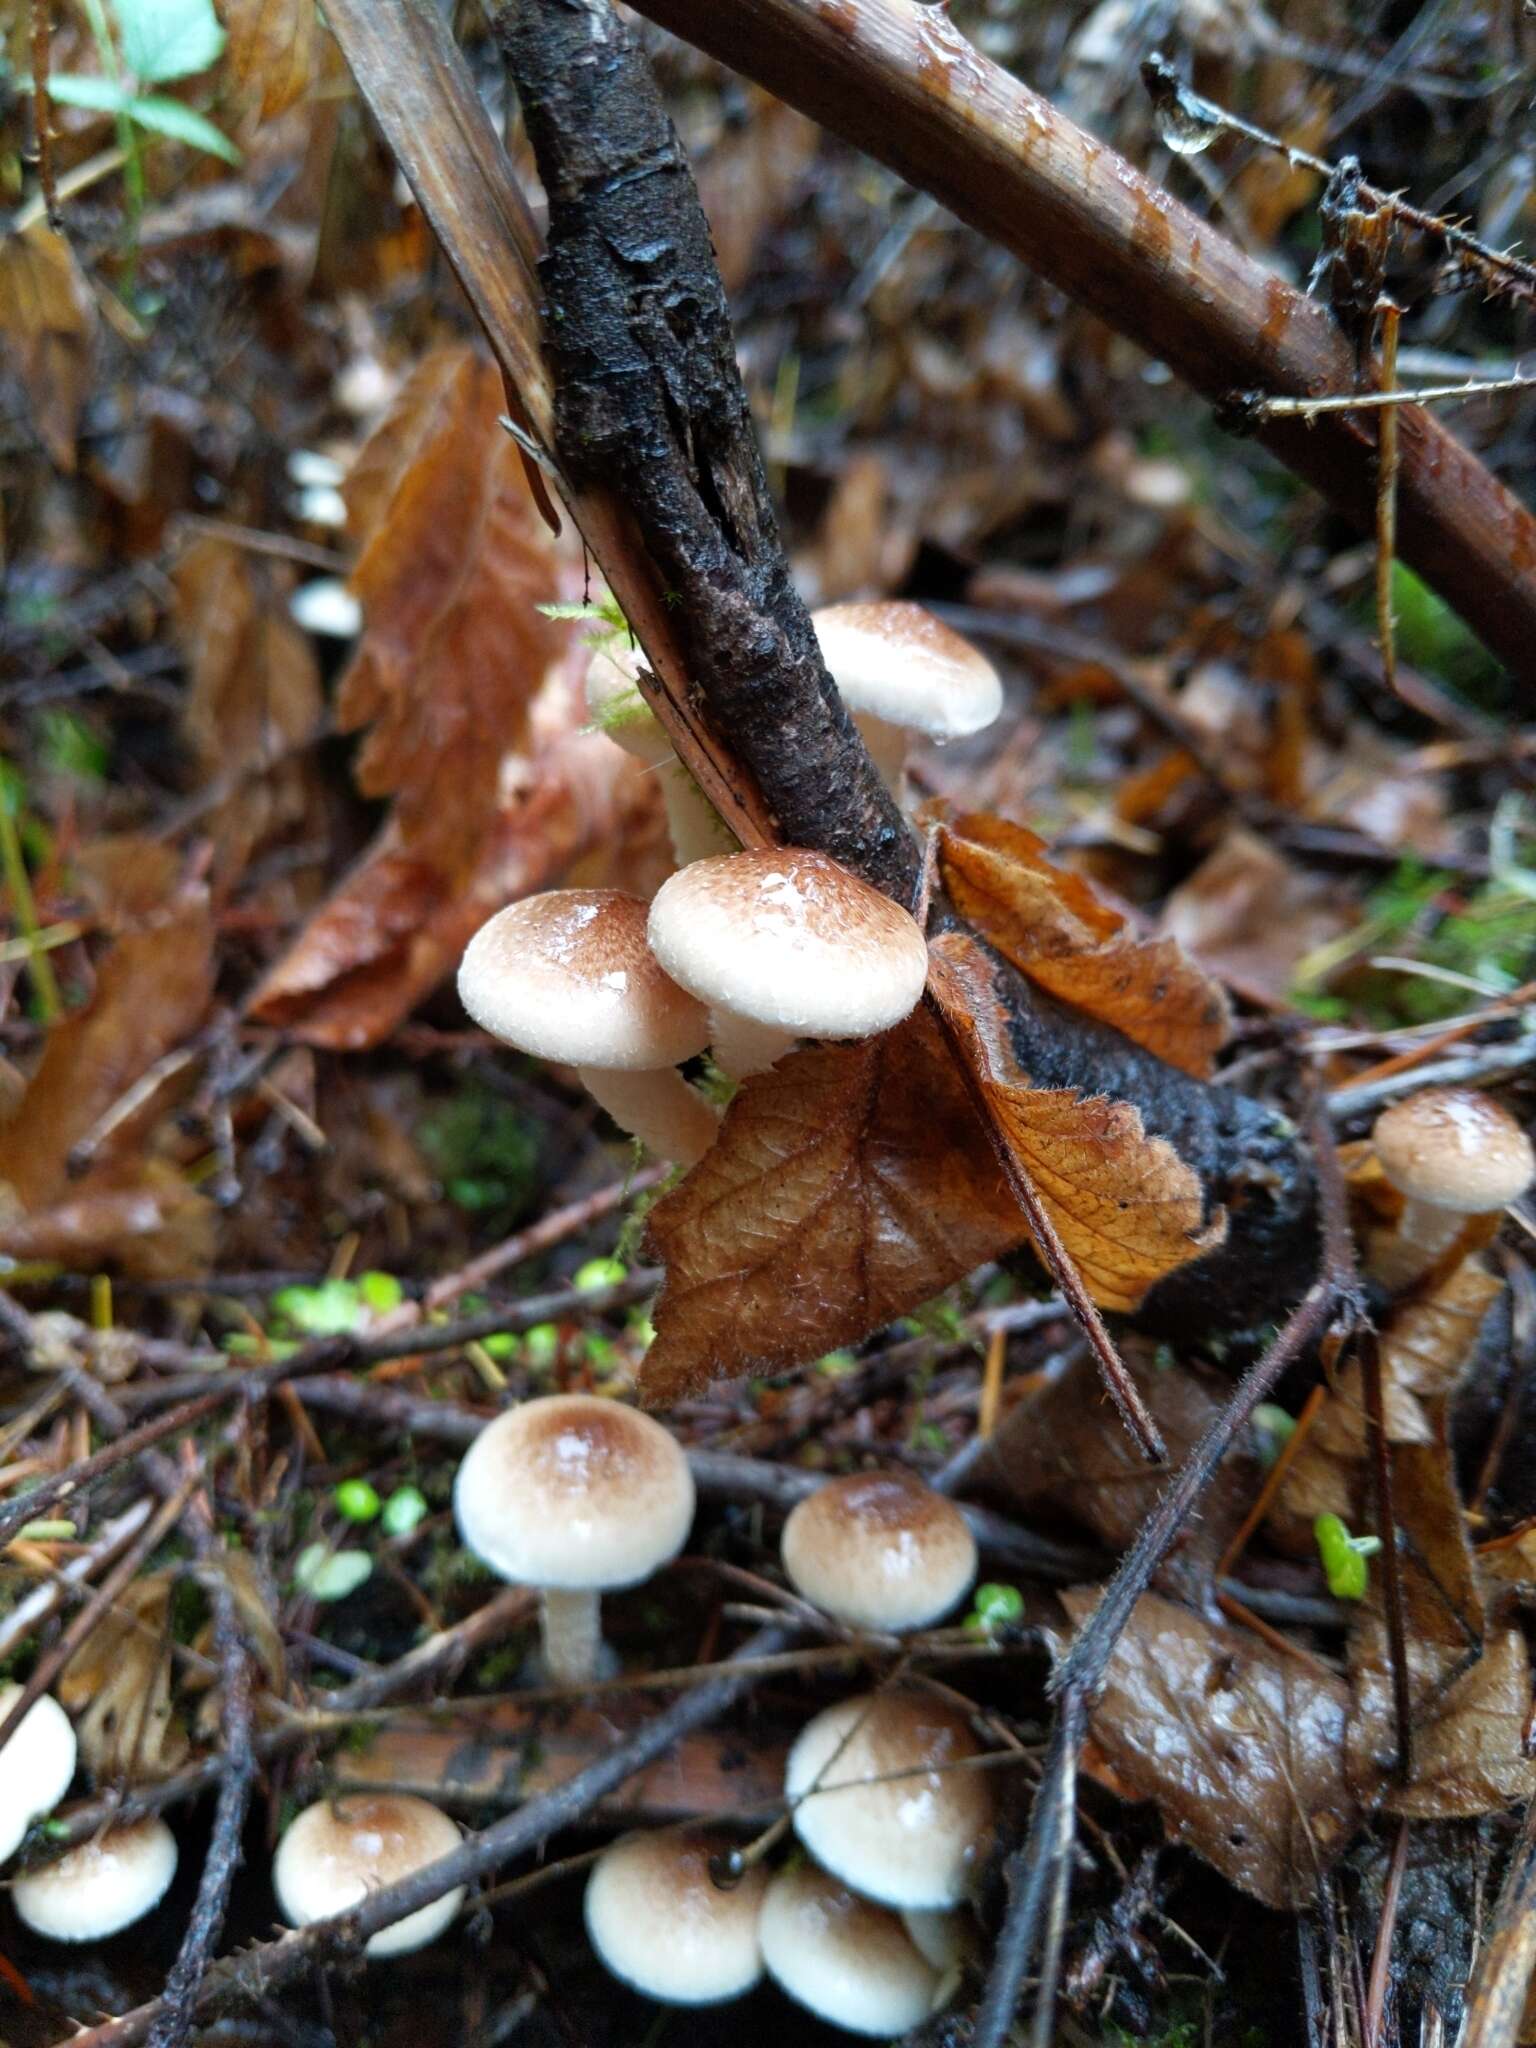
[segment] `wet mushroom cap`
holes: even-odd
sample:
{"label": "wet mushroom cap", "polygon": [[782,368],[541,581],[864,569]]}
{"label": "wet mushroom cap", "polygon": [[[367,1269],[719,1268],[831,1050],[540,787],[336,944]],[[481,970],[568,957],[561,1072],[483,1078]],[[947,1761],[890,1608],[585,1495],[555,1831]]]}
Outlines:
{"label": "wet mushroom cap", "polygon": [[835,2025],[869,2036],[891,2038],[919,2024],[930,2013],[939,1975],[921,1955],[894,1914],[857,1895],[811,1864],[781,1870],[768,1888],[759,1925],[766,1968],[791,1998]]}
{"label": "wet mushroom cap", "polygon": [[459,994],[471,1018],[498,1039],[534,1056],[591,1068],[648,1071],[676,1065],[702,1051],[710,1035],[707,1016],[699,1002],[670,979],[647,946],[647,907],[640,899],[616,890],[558,890],[515,902],[491,918],[470,941],[459,971]]}
{"label": "wet mushroom cap", "polygon": [[1003,703],[1002,686],[993,665],[968,641],[919,604],[897,600],[840,604],[817,610],[812,620],[827,668],[851,711],[922,732],[940,741],[981,731],[997,719]]}
{"label": "wet mushroom cap", "polygon": [[613,1400],[574,1394],[537,1398],[505,1412],[479,1434],[459,1467],[454,1490],[455,1513],[464,1543],[499,1575],[515,1583],[573,1592],[625,1587],[642,1581],[679,1552],[693,1520],[696,1493],[686,1458],[671,1434],[655,1420]]}
{"label": "wet mushroom cap", "polygon": [[798,1591],[828,1614],[862,1629],[899,1631],[928,1626],[950,1611],[973,1583],[977,1548],[966,1521],[952,1502],[905,1474],[867,1473],[832,1481],[796,1505],[783,1530],[782,1554],[786,1572]]}
{"label": "wet mushroom cap", "polygon": [[[289,1925],[300,1928],[348,1909],[373,1892],[404,1878],[453,1851],[462,1839],[456,1823],[427,1801],[410,1795],[369,1793],[319,1801],[301,1812],[284,1835],[273,1862],[272,1880],[279,1907]],[[450,1925],[465,1897],[461,1886],[369,1937],[364,1952],[371,1957],[398,1955],[426,1946]]]}
{"label": "wet mushroom cap", "polygon": [[[50,1812],[65,1795],[75,1771],[77,1750],[75,1733],[67,1715],[52,1696],[45,1693],[34,1702],[0,1750],[0,1864],[10,1857],[21,1844],[31,1821]],[[15,1683],[0,1685],[0,1721],[8,1715],[23,1689]]]}
{"label": "wet mushroom cap", "polygon": [[583,1911],[590,1940],[608,1971],[647,1997],[680,2006],[722,2003],[746,1993],[763,1974],[757,1926],[768,1875],[766,1865],[753,1866],[727,1890],[711,1879],[710,1859],[731,1848],[728,1836],[693,1827],[639,1832],[620,1837],[597,1861],[587,1885]]}
{"label": "wet mushroom cap", "polygon": [[799,1735],[789,1754],[785,1785],[799,1839],[827,1870],[869,1898],[897,1908],[941,1908],[960,1904],[991,1837],[994,1807],[992,1782],[984,1769],[952,1768],[982,1754],[965,1718],[953,1707],[919,1691],[891,1691],[842,1701],[816,1717]]}
{"label": "wet mushroom cap", "polygon": [[12,1900],[19,1918],[36,1933],[59,1942],[89,1942],[107,1938],[141,1919],[160,1903],[173,1880],[178,1860],[177,1844],[168,1826],[159,1817],[149,1817],[78,1844],[49,1865],[17,1875],[12,1884]]}
{"label": "wet mushroom cap", "polygon": [[650,945],[667,974],[703,1001],[794,1035],[852,1039],[883,1031],[909,1015],[921,996],[927,969],[926,944],[911,915],[827,856],[804,848],[760,848],[694,862],[665,881],[650,907]]}
{"label": "wet mushroom cap", "polygon": [[1536,1171],[1536,1153],[1523,1129],[1501,1106],[1480,1093],[1454,1087],[1424,1090],[1382,1113],[1371,1134],[1377,1158],[1391,1184],[1408,1199],[1455,1213],[1476,1214],[1499,1210],[1524,1192]]}

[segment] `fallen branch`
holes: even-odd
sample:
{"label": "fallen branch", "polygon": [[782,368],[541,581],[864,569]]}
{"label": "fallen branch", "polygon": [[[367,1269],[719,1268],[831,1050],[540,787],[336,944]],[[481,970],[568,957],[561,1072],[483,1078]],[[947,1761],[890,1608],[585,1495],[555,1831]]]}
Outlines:
{"label": "fallen branch", "polygon": [[[1349,392],[1354,383],[1352,350],[1328,314],[967,41],[944,10],[906,0],[736,0],[637,0],[641,11],[888,165],[1156,357],[1220,408],[1238,391],[1306,398]],[[1425,411],[1405,406],[1401,415],[1399,542],[1401,554],[1519,675],[1527,672],[1536,618],[1536,521],[1470,452]],[[1261,422],[1264,444],[1368,533],[1374,516],[1374,438],[1347,412],[1307,425],[1282,417]]]}

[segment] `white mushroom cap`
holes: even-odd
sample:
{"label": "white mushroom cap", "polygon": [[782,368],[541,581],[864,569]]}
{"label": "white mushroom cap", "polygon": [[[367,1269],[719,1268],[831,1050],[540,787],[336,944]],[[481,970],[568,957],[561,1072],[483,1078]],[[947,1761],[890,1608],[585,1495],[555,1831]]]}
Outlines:
{"label": "white mushroom cap", "polygon": [[19,1918],[36,1933],[59,1942],[87,1942],[105,1939],[147,1915],[162,1900],[174,1877],[178,1856],[176,1840],[164,1820],[151,1816],[79,1844],[48,1865],[17,1875],[12,1884],[12,1899]]}
{"label": "white mushroom cap", "polygon": [[1481,1093],[1457,1087],[1425,1090],[1384,1111],[1373,1128],[1373,1145],[1382,1170],[1395,1188],[1412,1201],[1457,1214],[1491,1213],[1503,1208],[1526,1190],[1536,1172],[1536,1152],[1523,1129],[1500,1105]]}
{"label": "white mushroom cap", "polygon": [[652,903],[648,927],[651,947],[667,974],[703,1001],[794,1035],[852,1040],[885,1030],[905,1018],[920,999],[928,965],[923,933],[908,913],[825,855],[804,849],[762,848],[695,862],[666,880]]}
{"label": "white mushroom cap", "polygon": [[849,710],[944,741],[979,731],[996,721],[1004,700],[997,672],[978,649],[920,605],[905,601],[838,603],[811,615],[825,664]]}
{"label": "white mushroom cap", "polygon": [[993,1818],[993,1788],[984,1770],[948,1768],[982,1753],[960,1712],[918,1691],[891,1691],[847,1700],[822,1712],[802,1731],[791,1750],[786,1771],[786,1794],[793,1806],[795,1830],[808,1849],[829,1871],[868,1897],[898,1908],[942,1908],[960,1903],[990,1838]]}
{"label": "white mushroom cap", "polygon": [[767,1889],[760,1925],[761,1950],[769,1972],[791,1998],[833,2024],[863,2035],[889,2039],[919,2024],[930,2012],[939,1979],[894,1914],[856,1895],[811,1864],[781,1870]]}
{"label": "white mushroom cap", "polygon": [[459,992],[467,1012],[488,1032],[524,1052],[589,1068],[645,1071],[674,1066],[700,1052],[708,1041],[708,1018],[700,1004],[668,978],[646,944],[646,907],[640,899],[616,890],[560,890],[528,898],[505,908],[480,929],[467,948],[459,973]]}
{"label": "white mushroom cap", "polygon": [[[52,1811],[66,1793],[76,1767],[76,1735],[66,1713],[50,1695],[43,1694],[32,1706],[0,1750],[0,1864],[10,1857],[20,1845],[32,1821]],[[23,1689],[15,1683],[0,1684],[0,1721],[8,1715]]]}
{"label": "white mushroom cap", "polygon": [[629,1833],[606,1850],[595,1865],[585,1892],[584,1911],[589,1939],[608,1971],[647,1997],[677,2005],[719,2004],[745,1994],[763,1974],[758,1925],[768,1872],[765,1864],[752,1867],[727,1890],[713,1883],[709,1860],[732,1845],[726,1836],[695,1827]]}
{"label": "white mushroom cap", "polygon": [[[301,1812],[285,1833],[273,1861],[273,1886],[281,1912],[290,1926],[302,1927],[354,1907],[371,1892],[395,1882],[451,1853],[462,1839],[456,1823],[428,1801],[411,1795],[366,1793],[319,1801]],[[465,1895],[461,1886],[369,1937],[364,1953],[380,1958],[412,1952],[435,1940],[453,1922]]]}
{"label": "white mushroom cap", "polygon": [[975,1541],[963,1517],[951,1501],[904,1473],[865,1473],[832,1481],[797,1504],[786,1521],[781,1542],[785,1570],[798,1591],[829,1615],[858,1627],[895,1632],[929,1626],[952,1609],[974,1581],[977,1558]]}
{"label": "white mushroom cap", "polygon": [[640,1583],[680,1550],[693,1520],[696,1492],[686,1459],[672,1435],[655,1420],[613,1400],[575,1394],[537,1398],[505,1412],[481,1432],[460,1464],[454,1488],[455,1513],[464,1543],[502,1577],[517,1584],[574,1591],[598,1591]]}

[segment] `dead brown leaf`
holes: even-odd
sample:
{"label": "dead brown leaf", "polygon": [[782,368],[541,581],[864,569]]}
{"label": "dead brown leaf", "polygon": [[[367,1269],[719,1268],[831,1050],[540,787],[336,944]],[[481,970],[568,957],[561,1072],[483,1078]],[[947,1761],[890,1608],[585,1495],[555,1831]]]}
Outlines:
{"label": "dead brown leaf", "polygon": [[32,407],[33,422],[53,462],[61,471],[74,472],[79,418],[90,389],[92,347],[96,325],[95,304],[67,240],[40,223],[0,241],[0,328]]}
{"label": "dead brown leaf", "polygon": [[1164,930],[1245,995],[1274,1006],[1287,1002],[1297,964],[1309,952],[1340,934],[1354,919],[1341,905],[1336,881],[1303,872],[1256,834],[1234,826],[1199,868],[1167,899],[1162,920]]}
{"label": "dead brown leaf", "polygon": [[218,0],[218,12],[227,33],[225,62],[236,84],[259,95],[259,115],[264,121],[280,114],[303,98],[315,75],[321,40],[315,0]]}
{"label": "dead brown leaf", "polygon": [[172,1218],[195,1239],[207,1206],[168,1161],[153,1157],[153,1135],[165,1103],[159,1090],[121,1121],[95,1152],[89,1172],[71,1183],[68,1166],[70,1151],[161,1057],[184,1044],[204,1021],[213,991],[214,926],[204,882],[180,876],[177,855],[148,841],[117,841],[104,866],[117,869],[104,917],[119,929],[100,959],[91,998],[52,1027],[43,1055],[14,1113],[0,1130],[0,1245],[12,1256],[59,1256],[74,1262],[126,1251],[134,1239],[159,1234]]}
{"label": "dead brown leaf", "polygon": [[[1106,1687],[1091,1718],[1091,1735],[1111,1767],[1117,1787],[1156,1802],[1170,1836],[1186,1843],[1233,1883],[1272,1907],[1295,1910],[1311,1900],[1319,1877],[1339,1855],[1360,1822],[1361,1810],[1344,1774],[1344,1728],[1349,1688],[1241,1631],[1206,1621],[1190,1610],[1150,1593],[1139,1600],[1109,1664]],[[1081,1623],[1095,1606],[1097,1593],[1083,1589],[1061,1596],[1075,1623]]]}
{"label": "dead brown leaf", "polygon": [[985,955],[968,935],[950,932],[930,946],[930,989],[971,1062],[972,1070],[1001,1139],[1039,1196],[1093,1300],[1105,1309],[1133,1311],[1156,1282],[1213,1247],[1225,1233],[1225,1217],[1206,1223],[1200,1179],[1165,1140],[1147,1136],[1139,1110],[1125,1102],[1030,1086],[1007,1047],[1005,1017]]}
{"label": "dead brown leaf", "polygon": [[318,664],[308,639],[286,611],[287,582],[273,576],[273,565],[220,539],[195,540],[180,556],[174,574],[176,628],[191,674],[183,722],[202,783],[215,800],[200,823],[217,847],[219,876],[226,885],[237,877],[258,848],[298,827],[318,799],[311,768],[297,753],[319,730],[323,708]]}
{"label": "dead brown leaf", "polygon": [[[1009,1409],[989,1443],[984,1470],[998,1478],[1022,1513],[1052,1507],[1086,1525],[1115,1553],[1127,1548],[1157,1504],[1167,1484],[1168,1465],[1150,1465],[1125,1430],[1112,1407],[1102,1399],[1096,1362],[1084,1354],[1031,1397]],[[1198,1597],[1208,1588],[1210,1572],[1242,1520],[1260,1479],[1255,1460],[1235,1452],[1224,1460],[1202,1498],[1201,1511],[1163,1569],[1163,1588]],[[1230,1396],[1230,1383],[1214,1381],[1180,1364],[1159,1365],[1134,1345],[1122,1346],[1133,1383],[1167,1443],[1170,1465],[1179,1466]]]}
{"label": "dead brown leaf", "polygon": [[726,1113],[720,1138],[700,1163],[650,1214],[649,1241],[668,1273],[654,1316],[657,1335],[640,1374],[646,1400],[665,1404],[723,1377],[786,1370],[866,1335],[1022,1240],[1025,1229],[935,1023],[921,1010],[893,1031],[863,1044],[804,1048],[743,1085]]}
{"label": "dead brown leaf", "polygon": [[76,1716],[76,1733],[82,1757],[99,1782],[157,1779],[171,1775],[187,1757],[188,1737],[171,1699],[173,1637],[169,1612],[177,1574],[162,1570],[133,1581],[122,1593],[60,1673],[56,1691],[62,1704]]}
{"label": "dead brown leaf", "polygon": [[1207,1076],[1231,1025],[1223,992],[1183,954],[1173,939],[1138,939],[1121,915],[1102,901],[1085,878],[1048,860],[1043,842],[1024,827],[981,813],[970,813],[943,826],[940,835],[940,869],[947,892],[960,914],[1023,973],[1061,1000],[1110,1025],[1176,1067],[1202,1078]]}
{"label": "dead brown leaf", "polygon": [[[1475,1257],[1454,1266],[1434,1287],[1396,1303],[1382,1327],[1379,1342],[1387,1439],[1394,1444],[1435,1443],[1437,1404],[1453,1393],[1474,1351],[1486,1312],[1500,1292],[1500,1284]],[[1276,1542],[1300,1556],[1314,1554],[1313,1525],[1318,1514],[1333,1512],[1352,1527],[1358,1526],[1364,1500],[1368,1444],[1361,1365],[1353,1361],[1340,1372],[1288,1472],[1266,1526]]]}

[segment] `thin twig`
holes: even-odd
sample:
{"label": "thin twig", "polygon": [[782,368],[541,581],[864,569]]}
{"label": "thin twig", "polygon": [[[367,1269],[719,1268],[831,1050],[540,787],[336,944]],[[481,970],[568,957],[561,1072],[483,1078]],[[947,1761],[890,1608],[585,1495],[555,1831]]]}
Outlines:
{"label": "thin twig", "polygon": [[[1378,427],[1376,472],[1375,581],[1378,638],[1385,682],[1395,693],[1397,686],[1396,643],[1392,581],[1396,544],[1397,483],[1399,464],[1398,412],[1390,405],[1382,412]],[[1381,303],[1381,376],[1384,397],[1395,394],[1401,309],[1385,298]]]}
{"label": "thin twig", "polygon": [[1266,397],[1255,393],[1244,405],[1258,419],[1295,418],[1307,422],[1326,414],[1380,409],[1390,418],[1401,407],[1536,389],[1536,378],[1516,376],[1483,382],[1474,380],[1452,385],[1439,385],[1337,394],[1314,398]]}
{"label": "thin twig", "polygon": [[1371,1445],[1375,1531],[1381,1543],[1381,1562],[1393,1692],[1396,1747],[1394,1771],[1400,1783],[1409,1783],[1413,1772],[1412,1713],[1405,1606],[1393,1484],[1393,1454],[1386,1430],[1381,1349],[1374,1329],[1362,1324],[1358,1331],[1367,1431]]}
{"label": "thin twig", "polygon": [[[213,1966],[195,2006],[196,2018],[204,2021],[235,1997],[265,1995],[319,1962],[359,1950],[370,1936],[464,1885],[469,1885],[575,1823],[599,1801],[668,1751],[680,1738],[708,1724],[734,1705],[754,1682],[750,1671],[734,1671],[734,1658],[721,1665],[719,1677],[682,1695],[667,1709],[555,1789],[466,1839],[447,1855],[392,1884],[373,1890],[357,1906]],[[126,2048],[145,2039],[165,2003],[158,1998],[117,2019],[71,2037],[70,2048]],[[737,1654],[747,1664],[778,1651],[788,1641],[784,1630],[766,1629],[749,1639]]]}

